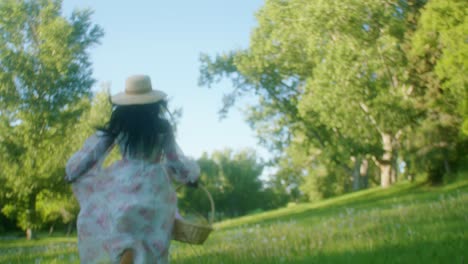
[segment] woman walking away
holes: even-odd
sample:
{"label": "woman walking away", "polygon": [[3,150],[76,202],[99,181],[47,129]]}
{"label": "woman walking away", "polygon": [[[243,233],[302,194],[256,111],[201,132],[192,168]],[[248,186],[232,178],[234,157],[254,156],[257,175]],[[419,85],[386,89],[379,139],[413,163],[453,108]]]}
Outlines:
{"label": "woman walking away", "polygon": [[[176,144],[171,126],[164,114],[167,110],[166,93],[152,89],[150,78],[144,75],[130,76],[126,81],[125,91],[112,97],[112,102],[115,106],[108,124],[85,141],[83,148],[72,156],[66,166],[66,179],[72,183],[73,191],[80,204],[80,211],[77,222],[79,255],[81,263],[132,263],[143,264],[154,263],[161,264],[168,263],[168,253],[176,209],[177,197],[171,180],[195,186],[199,173],[199,168],[195,161],[186,158]],[[118,145],[123,158],[106,168],[101,168],[101,164],[114,145]]]}

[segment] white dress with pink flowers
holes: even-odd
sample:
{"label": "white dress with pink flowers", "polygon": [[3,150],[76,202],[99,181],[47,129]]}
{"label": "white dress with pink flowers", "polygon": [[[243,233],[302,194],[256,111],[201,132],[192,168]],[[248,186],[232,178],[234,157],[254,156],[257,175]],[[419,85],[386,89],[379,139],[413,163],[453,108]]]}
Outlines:
{"label": "white dress with pink flowers", "polygon": [[73,191],[80,204],[80,211],[77,222],[79,255],[81,263],[119,263],[120,256],[125,249],[133,249],[135,256],[134,263],[141,264],[157,263],[161,264],[168,263],[168,253],[177,203],[177,197],[171,181],[174,180],[183,183],[196,180],[199,175],[199,168],[195,161],[185,157],[177,146],[172,138],[166,139],[161,150],[155,150],[153,155],[149,158],[143,158],[143,154],[132,157],[127,155],[107,168],[101,168],[101,164],[109,150],[114,145],[114,141],[100,132],[87,139],[82,149],[73,155],[68,162],[66,168],[66,179],[72,183]]}

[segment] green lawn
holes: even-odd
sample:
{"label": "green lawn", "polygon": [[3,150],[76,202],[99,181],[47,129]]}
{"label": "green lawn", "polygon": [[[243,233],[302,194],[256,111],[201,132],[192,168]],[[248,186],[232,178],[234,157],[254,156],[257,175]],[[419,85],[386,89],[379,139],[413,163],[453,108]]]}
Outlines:
{"label": "green lawn", "polygon": [[[191,246],[173,242],[171,249],[172,263],[348,263],[467,263],[468,252],[468,180],[461,180],[441,187],[430,187],[420,183],[401,183],[394,187],[384,190],[378,188],[354,193],[312,204],[301,204],[281,209],[221,222],[216,225],[217,229],[203,246]],[[76,248],[76,238],[45,238],[30,242],[22,240],[0,240],[0,263],[79,263]]]}

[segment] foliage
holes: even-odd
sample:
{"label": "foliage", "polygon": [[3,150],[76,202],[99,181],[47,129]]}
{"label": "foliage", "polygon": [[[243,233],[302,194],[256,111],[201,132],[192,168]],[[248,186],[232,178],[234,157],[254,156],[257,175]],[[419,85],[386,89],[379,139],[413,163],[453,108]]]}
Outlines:
{"label": "foliage", "polygon": [[91,10],[76,11],[67,19],[61,15],[61,1],[44,0],[38,1],[18,1],[9,0],[0,2],[0,140],[2,171],[1,177],[5,184],[2,191],[7,199],[1,211],[10,217],[18,219],[19,226],[23,229],[39,228],[42,223],[36,212],[37,199],[45,189],[57,193],[65,193],[67,189],[63,181],[64,165],[70,152],[67,139],[70,126],[76,123],[83,109],[78,102],[84,97],[89,95],[90,88],[94,81],[91,77],[91,67],[88,57],[88,49],[98,43],[103,34],[102,29],[90,22]]}
{"label": "foliage", "polygon": [[[224,78],[233,80],[233,90],[225,96],[220,114],[224,116],[239,96],[254,95],[259,99],[247,112],[247,119],[256,130],[260,139],[276,156],[273,163],[279,165],[278,179],[285,187],[304,184],[301,189],[313,197],[324,197],[367,187],[376,175],[371,175],[377,167],[380,185],[386,187],[397,181],[403,159],[408,166],[417,166],[413,161],[426,160],[436,168],[443,168],[449,161],[437,157],[430,151],[416,153],[418,148],[430,147],[431,139],[422,134],[436,135],[440,143],[450,145],[443,151],[437,151],[443,156],[456,155],[461,143],[456,136],[464,110],[454,112],[453,108],[462,109],[467,97],[464,70],[466,44],[464,40],[466,8],[461,1],[433,1],[424,8],[427,1],[348,0],[344,1],[268,0],[257,14],[258,25],[252,32],[250,45],[247,49],[231,51],[213,57],[201,54],[200,85],[210,86]],[[442,176],[445,172],[426,166],[420,166],[415,169]],[[423,75],[415,62],[427,63],[428,57],[432,66]],[[435,89],[430,88],[433,82],[449,92],[438,92],[441,96],[433,99]],[[433,23],[432,16],[452,18],[446,22]],[[456,48],[457,52],[453,54],[448,51]],[[429,84],[425,76],[432,76]],[[412,144],[422,139],[421,144]]]}
{"label": "foliage", "polygon": [[468,109],[468,78],[465,71],[468,67],[468,45],[466,42],[466,35],[468,32],[468,8],[465,2],[460,0],[451,0],[447,1],[435,0],[429,2],[425,7],[423,11],[416,31],[412,40],[412,56],[420,58],[420,63],[426,63],[426,66],[430,67],[431,73],[437,78],[439,87],[443,90],[443,97],[452,97],[453,106],[460,116],[464,117],[464,125],[463,129],[466,129]]}
{"label": "foliage", "polygon": [[418,170],[428,172],[430,180],[435,183],[441,183],[443,175],[453,173],[465,154],[459,150],[465,148],[467,139],[464,129],[466,125],[467,107],[466,100],[468,100],[466,75],[468,46],[466,42],[466,35],[468,31],[468,25],[466,20],[468,9],[463,1],[452,0],[448,1],[433,0],[424,7],[416,30],[410,39],[408,51],[412,74],[411,80],[414,85],[417,96],[417,107],[424,110],[425,117],[420,123],[418,129],[412,131],[412,135],[406,142],[408,155],[412,157],[412,165]]}
{"label": "foliage", "polygon": [[[263,165],[254,151],[248,149],[236,152],[228,149],[221,151],[215,151],[209,157],[206,153],[198,160],[201,170],[200,182],[208,189],[212,196],[216,206],[217,218],[233,217],[246,214],[252,211],[259,209],[266,210],[280,206],[281,202],[271,189],[263,188],[260,178],[263,170]],[[211,210],[206,194],[199,190],[192,190],[185,187],[180,192],[179,204],[182,211],[207,213]]]}

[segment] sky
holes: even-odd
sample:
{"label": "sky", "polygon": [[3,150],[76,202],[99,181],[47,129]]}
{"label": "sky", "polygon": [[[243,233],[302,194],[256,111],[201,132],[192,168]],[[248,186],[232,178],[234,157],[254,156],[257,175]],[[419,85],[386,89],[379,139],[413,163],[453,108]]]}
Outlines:
{"label": "sky", "polygon": [[115,0],[111,1],[97,0],[63,0],[63,14],[69,16],[74,8],[90,8],[95,11],[91,21],[103,27],[105,34],[100,45],[91,49],[90,53],[93,66],[93,76],[97,81],[94,90],[99,90],[100,84],[110,81],[112,94],[123,91],[126,77],[136,74],[145,74],[151,77],[153,88],[166,92],[170,99],[170,108],[182,107],[183,114],[178,127],[177,140],[185,154],[197,158],[204,152],[211,153],[215,150],[252,148],[256,149],[261,157],[267,158],[269,152],[258,146],[254,131],[246,123],[242,110],[248,104],[245,100],[232,109],[227,118],[220,121],[218,111],[222,105],[222,94],[231,91],[230,83],[226,81],[210,89],[198,86],[198,81],[200,64],[199,59],[200,52],[212,55],[232,50],[247,48],[251,31],[256,25],[255,14],[263,4],[264,0],[163,0]]}

